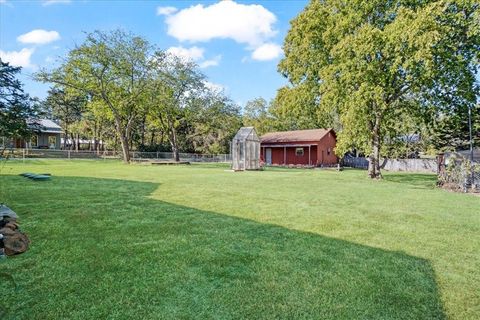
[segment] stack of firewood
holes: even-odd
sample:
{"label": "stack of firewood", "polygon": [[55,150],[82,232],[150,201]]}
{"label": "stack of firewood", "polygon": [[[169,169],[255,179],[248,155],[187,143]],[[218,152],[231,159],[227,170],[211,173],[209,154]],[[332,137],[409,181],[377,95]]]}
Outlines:
{"label": "stack of firewood", "polygon": [[0,256],[4,255],[9,256],[20,254],[27,251],[30,242],[26,234],[21,231],[17,222],[17,215],[10,209],[4,205],[0,204]]}

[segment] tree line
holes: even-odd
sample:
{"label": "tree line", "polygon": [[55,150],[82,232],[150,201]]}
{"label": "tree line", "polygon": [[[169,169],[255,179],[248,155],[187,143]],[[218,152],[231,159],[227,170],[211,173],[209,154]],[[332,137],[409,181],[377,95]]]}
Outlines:
{"label": "tree line", "polygon": [[36,80],[53,84],[43,108],[61,122],[65,132],[74,141],[79,141],[79,137],[87,135],[94,141],[92,148],[98,148],[98,141],[108,141],[109,145],[122,150],[124,160],[129,162],[129,150],[172,151],[177,161],[180,151],[208,153],[229,152],[229,141],[241,125],[254,126],[260,134],[270,131],[332,127],[338,132],[337,156],[352,152],[369,157],[369,177],[380,178],[380,157],[410,157],[421,152],[433,154],[445,150],[469,148],[469,119],[472,123],[475,144],[480,140],[479,72],[480,50],[480,4],[475,0],[382,1],[311,0],[302,12],[293,19],[283,46],[285,55],[278,65],[278,71],[288,80],[288,84],[278,89],[276,97],[268,102],[262,97],[249,101],[243,110],[220,91],[213,89],[195,64],[170,55],[154,46],[143,38],[120,30],[90,33],[82,44],[70,51],[56,69],[37,72]]}
{"label": "tree line", "polygon": [[478,145],[480,128],[480,87],[478,79],[480,70],[480,2],[473,0],[433,0],[421,1],[401,0],[391,1],[375,0],[369,1],[311,0],[304,10],[291,21],[291,27],[285,39],[283,48],[285,55],[278,67],[280,73],[288,79],[289,84],[279,90],[273,108],[274,112],[296,120],[290,127],[334,127],[338,134],[336,153],[341,156],[353,149],[369,157],[369,175],[373,178],[380,178],[380,156],[408,154],[408,137],[415,134],[422,137],[421,144],[415,144],[416,148],[433,153],[446,149],[469,148],[469,112],[471,116],[474,138]]}
{"label": "tree line", "polygon": [[78,140],[79,133],[89,131],[95,143],[94,148],[98,148],[98,141],[108,141],[111,146],[119,148],[122,152],[124,161],[129,163],[131,150],[158,151],[173,151],[174,159],[178,161],[180,151],[206,153],[228,153],[229,143],[240,123],[240,109],[220,90],[212,88],[194,63],[167,53],[152,45],[144,38],[119,30],[109,32],[98,31],[88,34],[84,43],[70,51],[59,67],[52,70],[43,70],[34,75],[38,81],[54,84],[48,95],[45,105],[50,110],[53,117],[61,121],[66,136],[70,136],[72,141]]}

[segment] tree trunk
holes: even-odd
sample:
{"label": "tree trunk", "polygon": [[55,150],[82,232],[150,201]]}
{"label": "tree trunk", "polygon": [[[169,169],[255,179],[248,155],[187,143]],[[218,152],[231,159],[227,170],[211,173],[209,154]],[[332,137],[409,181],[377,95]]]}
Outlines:
{"label": "tree trunk", "polygon": [[127,134],[126,130],[122,130],[122,127],[121,122],[118,116],[115,116],[115,127],[117,132],[117,136],[119,137],[122,149],[122,151],[123,161],[128,164],[130,161],[130,156],[129,143]]}
{"label": "tree trunk", "polygon": [[369,161],[368,174],[370,178],[375,179],[380,179],[382,178],[380,170],[380,121],[380,117],[376,116],[375,123],[373,127],[372,134],[371,142],[372,152],[369,157]]}
{"label": "tree trunk", "polygon": [[176,130],[172,125],[170,137],[171,135],[170,141],[172,149],[173,157],[176,162],[179,162],[180,160],[178,146],[178,144]]}
{"label": "tree trunk", "polygon": [[151,131],[150,146],[153,146],[154,144],[155,135],[155,131],[153,130]]}
{"label": "tree trunk", "polygon": [[142,148],[145,144],[145,140],[146,124],[146,115],[144,115],[143,119],[142,117],[141,134],[141,142]]}
{"label": "tree trunk", "polygon": [[68,128],[69,127],[65,126],[64,138],[63,147],[64,150],[67,150],[67,146],[68,134]]}

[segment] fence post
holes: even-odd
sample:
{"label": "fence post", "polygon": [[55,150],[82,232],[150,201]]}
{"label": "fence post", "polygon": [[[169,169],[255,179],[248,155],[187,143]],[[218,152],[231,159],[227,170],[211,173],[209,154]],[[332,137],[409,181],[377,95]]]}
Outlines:
{"label": "fence post", "polygon": [[24,164],[25,162],[25,149],[21,150],[23,151],[22,154],[23,152],[23,157],[22,158],[24,159],[22,160]]}
{"label": "fence post", "polygon": [[68,155],[68,159],[72,159],[71,158],[70,150],[67,150]]}

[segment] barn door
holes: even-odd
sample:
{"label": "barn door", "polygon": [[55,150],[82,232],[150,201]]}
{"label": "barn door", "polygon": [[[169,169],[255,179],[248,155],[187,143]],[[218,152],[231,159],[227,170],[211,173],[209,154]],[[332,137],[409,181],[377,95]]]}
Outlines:
{"label": "barn door", "polygon": [[270,165],[272,164],[272,149],[270,148],[266,148],[265,153],[266,151],[266,159],[265,159],[267,164]]}

